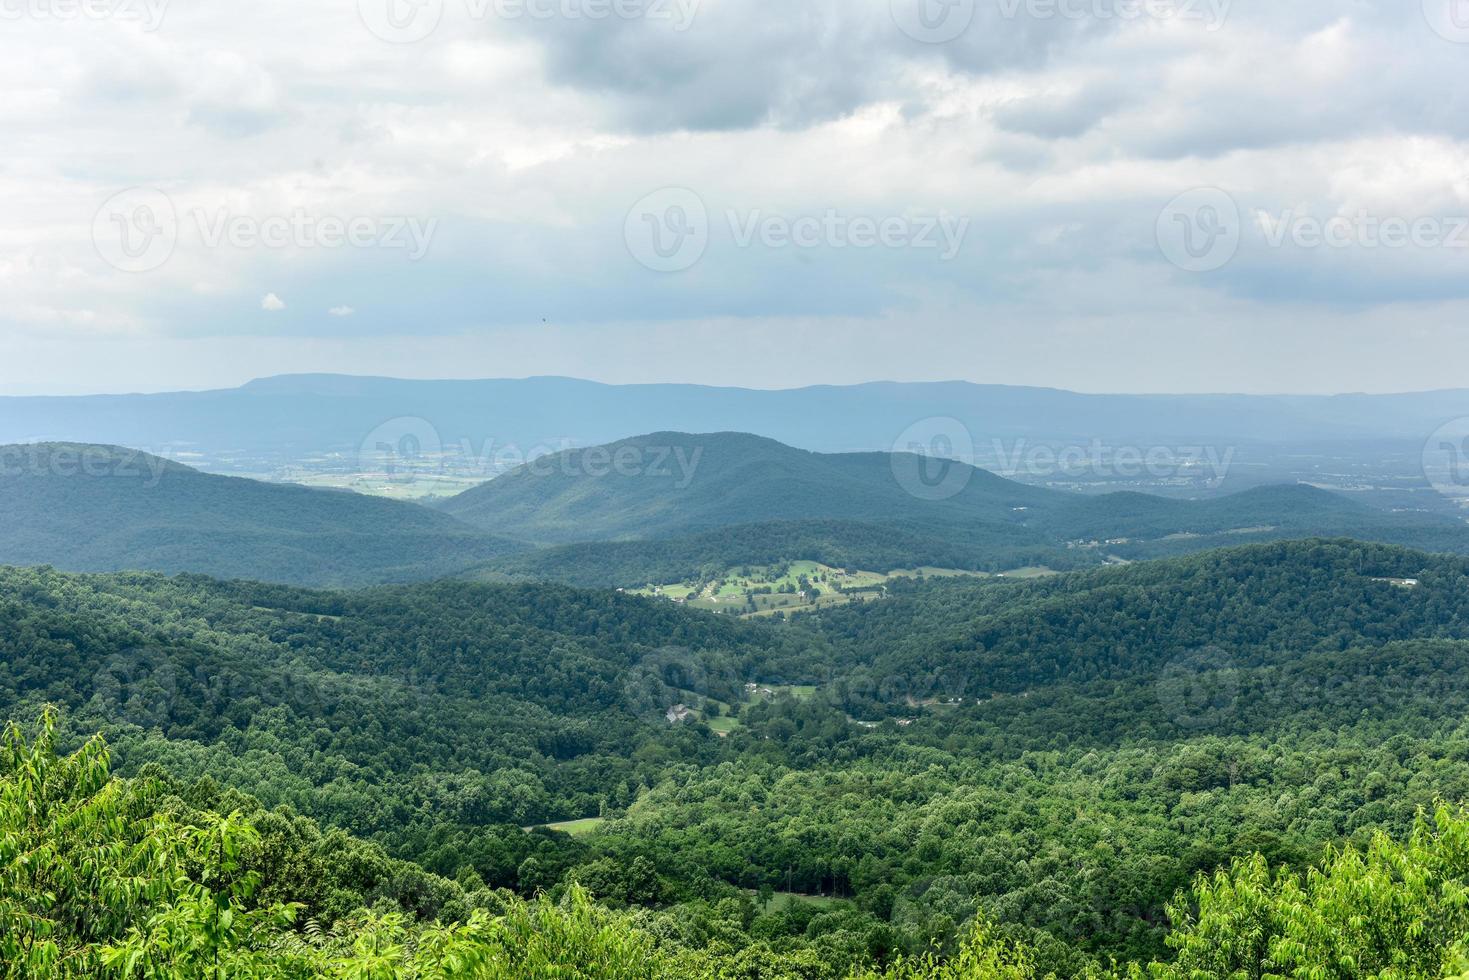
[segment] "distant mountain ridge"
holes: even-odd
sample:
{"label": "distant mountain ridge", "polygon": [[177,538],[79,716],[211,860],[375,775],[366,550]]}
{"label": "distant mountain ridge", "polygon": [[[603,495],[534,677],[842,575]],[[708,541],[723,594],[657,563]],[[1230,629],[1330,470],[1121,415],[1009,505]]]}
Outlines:
{"label": "distant mountain ridge", "polygon": [[[594,585],[625,586],[687,577],[707,565],[802,559],[879,570],[937,564],[991,572],[1033,563],[1068,569],[1109,560],[1160,557],[1227,545],[1290,538],[1348,536],[1439,551],[1469,552],[1469,526],[1446,516],[1382,511],[1306,484],[1262,487],[1206,500],[1179,500],[1137,493],[1081,495],[1021,484],[971,466],[901,453],[820,454],[793,448],[769,439],[738,433],[695,434],[662,432],[559,454],[529,465],[440,503],[444,511],[485,531],[554,547],[491,562],[486,570]],[[649,469],[652,460],[681,460],[659,472]]]}
{"label": "distant mountain ridge", "polygon": [[1039,564],[1062,570],[1276,539],[1334,536],[1405,545],[1429,551],[1469,553],[1469,526],[1450,517],[1382,510],[1306,485],[1264,487],[1206,500],[1179,500],[1137,493],[1085,495],[1020,484],[966,464],[903,453],[821,454],[744,433],[689,434],[662,432],[550,456],[430,507],[356,494],[213,475],[145,453],[109,446],[54,443],[0,446],[0,564],[54,565],[70,571],[156,570],[295,584],[343,587],[455,577],[534,579],[598,587],[624,587],[696,577],[706,569],[800,559],[874,571],[933,566],[992,572]]}
{"label": "distant mountain ridge", "polygon": [[921,500],[903,485],[907,477],[920,492],[923,460],[909,454],[862,453],[824,454],[797,449],[765,437],[733,432],[706,434],[659,432],[586,449],[569,450],[532,463],[441,503],[443,511],[481,528],[543,543],[658,537],[763,521],[932,519],[944,524],[979,521],[1019,525],[1022,508],[1063,501],[1068,495],[1019,484],[964,464],[937,462],[930,465],[962,471],[964,486],[946,499]]}
{"label": "distant mountain ridge", "polygon": [[292,375],[260,379],[234,389],[153,394],[0,398],[0,443],[57,439],[160,448],[194,446],[212,452],[354,450],[378,425],[395,418],[413,417],[431,424],[445,443],[586,446],[653,431],[754,431],[793,445],[820,451],[887,450],[910,424],[924,419],[951,418],[967,427],[981,447],[993,440],[1085,444],[1091,440],[1135,446],[1205,442],[1222,445],[1319,441],[1425,440],[1442,422],[1469,415],[1469,389],[1386,395],[1289,396],[1217,395],[1113,395],[963,382],[887,382],[777,390],[761,390],[673,384],[611,385],[560,377],[425,381],[331,375]]}
{"label": "distant mountain ridge", "polygon": [[0,563],[26,565],[47,564],[71,571],[157,570],[300,584],[341,586],[424,579],[453,574],[482,561],[520,550],[523,546],[494,537],[422,507],[379,498],[206,474],[156,456],[112,446],[49,443],[0,446]]}

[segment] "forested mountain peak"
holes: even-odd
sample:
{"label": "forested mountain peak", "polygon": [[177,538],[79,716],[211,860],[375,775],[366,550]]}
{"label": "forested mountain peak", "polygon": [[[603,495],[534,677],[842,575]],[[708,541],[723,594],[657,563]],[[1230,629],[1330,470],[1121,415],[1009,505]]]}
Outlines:
{"label": "forested mountain peak", "polygon": [[[1469,708],[1469,561],[1337,539],[1259,545],[1043,579],[911,581],[886,602],[846,607],[778,625],[740,622],[607,591],[444,582],[337,592],[156,574],[78,575],[51,570],[0,569],[0,699],[17,718],[60,705],[66,746],[104,730],[118,770],[201,831],[244,817],[262,829],[240,852],[263,875],[261,900],[300,902],[305,915],[351,918],[360,904],[399,910],[409,931],[522,908],[506,890],[570,900],[575,922],[590,921],[579,887],[626,913],[622,928],[646,928],[671,977],[727,975],[730,958],[760,961],[756,976],[839,979],[857,970],[972,942],[1034,960],[1039,974],[1104,976],[1109,960],[1170,960],[1168,943],[1198,937],[1166,912],[1201,870],[1257,879],[1257,861],[1302,873],[1330,841],[1411,835],[1418,807],[1469,795],[1462,717]],[[624,960],[601,962],[580,975],[628,978]],[[1182,963],[1207,963],[1209,944],[1199,939]],[[149,948],[120,931],[98,941]]]}
{"label": "forested mountain peak", "polygon": [[50,564],[74,570],[148,569],[201,572],[226,577],[337,585],[424,578],[448,574],[520,548],[464,525],[447,516],[413,504],[355,494],[209,474],[145,452],[113,446],[64,443],[37,443],[0,446],[0,507],[8,517],[0,532],[0,561],[17,564]]}

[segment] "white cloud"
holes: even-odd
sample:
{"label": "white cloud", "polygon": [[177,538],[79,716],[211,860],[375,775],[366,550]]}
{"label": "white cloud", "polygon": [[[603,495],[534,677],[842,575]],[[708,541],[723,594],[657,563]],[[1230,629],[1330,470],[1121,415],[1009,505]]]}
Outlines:
{"label": "white cloud", "polygon": [[[1339,336],[1331,326],[1344,307],[1376,324],[1415,321],[1424,305],[1469,316],[1468,253],[1244,250],[1220,272],[1192,277],[1165,264],[1152,238],[1160,207],[1188,188],[1217,185],[1237,197],[1242,213],[1374,214],[1411,218],[1469,213],[1469,94],[1459,82],[1469,48],[1441,39],[1411,0],[1314,5],[1251,0],[1187,5],[1228,14],[1212,31],[1184,21],[1033,15],[1025,12],[1155,8],[1116,1],[984,4],[973,26],[949,45],[921,44],[899,31],[886,0],[723,0],[666,5],[695,14],[682,31],[654,22],[471,21],[466,4],[447,3],[440,29],[415,45],[388,45],[366,31],[353,2],[261,0],[247,19],[225,4],[174,5],[157,31],[126,22],[24,18],[0,33],[0,87],[19,95],[0,107],[8,151],[0,183],[1,327],[84,347],[104,328],[155,338],[184,385],[202,368],[195,340],[250,344],[265,329],[253,308],[260,280],[275,284],[260,309],[328,310],[329,317],[275,318],[283,371],[327,341],[359,351],[352,363],[386,374],[396,367],[381,339],[412,329],[446,374],[462,373],[456,344],[550,318],[640,352],[650,376],[695,377],[708,352],[657,338],[700,336],[711,327],[771,336],[796,317],[813,344],[846,351],[856,322],[898,330],[910,358],[872,344],[851,348],[873,378],[900,361],[908,372],[1008,380],[1035,350],[1019,334],[1053,336],[1056,323],[1090,323],[1087,374],[1127,379],[1144,358],[1158,365],[1158,386],[1240,387],[1235,363],[1278,363],[1273,346],[1284,332],[1352,386],[1401,357],[1400,387],[1424,351]],[[821,216],[832,210],[875,219],[940,210],[972,219],[963,254],[947,264],[915,251],[736,247],[725,215]],[[697,190],[716,225],[706,256],[687,273],[655,276],[633,262],[622,236],[631,203],[669,185]],[[289,220],[298,211],[320,221],[438,222],[432,252],[415,262],[404,248],[235,243],[202,235],[197,215]],[[163,266],[141,275],[107,266],[92,238],[96,208],[121,189],[156,184],[174,204],[178,243]],[[1200,311],[1240,316],[1239,359],[1156,360],[1209,349]],[[749,383],[798,380],[755,345],[732,345],[720,364]],[[965,347],[965,325],[1001,323],[986,360],[958,366],[944,352]],[[576,373],[579,341],[545,348],[528,373]],[[1437,333],[1434,365],[1464,363],[1469,337]],[[809,381],[828,381],[831,357],[801,363]],[[1125,324],[1170,322],[1177,344]],[[14,360],[0,362],[0,384],[29,381]],[[139,132],[168,167],[160,170],[137,156]]]}

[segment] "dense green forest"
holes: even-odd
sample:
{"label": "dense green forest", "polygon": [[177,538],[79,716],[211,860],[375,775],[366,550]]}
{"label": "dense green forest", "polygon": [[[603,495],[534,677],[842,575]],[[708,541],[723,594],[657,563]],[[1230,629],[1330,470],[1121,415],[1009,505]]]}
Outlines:
{"label": "dense green forest", "polygon": [[[334,592],[151,574],[77,575],[46,569],[0,569],[0,708],[27,724],[57,706],[56,748],[80,752],[88,784],[136,835],[107,853],[122,862],[140,846],[178,855],[186,878],[154,892],[183,905],[154,917],[120,911],[104,934],[49,924],[98,963],[150,946],[128,929],[198,929],[211,909],[239,905],[241,927],[227,938],[265,975],[841,977],[868,970],[898,976],[1084,975],[1136,969],[1160,976],[1234,975],[1207,956],[1235,956],[1241,976],[1309,976],[1324,953],[1293,937],[1299,904],[1349,918],[1374,861],[1400,868],[1408,852],[1444,883],[1393,900],[1438,923],[1404,947],[1401,976],[1439,976],[1463,930],[1445,915],[1464,831],[1451,812],[1442,827],[1417,826],[1419,815],[1469,799],[1469,561],[1343,540],[1255,546],[1029,582],[975,579],[902,583],[887,602],[837,608],[779,623],[747,623],[633,597],[563,587],[446,582]],[[561,948],[624,950],[569,975],[504,965],[495,955],[560,956],[525,939],[532,932]],[[12,844],[6,889],[48,888]],[[464,973],[406,962],[462,941]],[[240,834],[235,864],[212,871],[205,841]],[[401,958],[374,974],[340,964],[373,950]],[[12,915],[40,915],[34,893],[1,895]],[[1363,964],[1403,937],[1361,936]],[[11,768],[39,765],[12,733]],[[102,731],[117,779],[98,775]],[[40,784],[12,774],[12,801]],[[678,703],[698,712],[676,724],[663,716]],[[582,819],[576,835],[545,825]]]}
{"label": "dense green forest", "polygon": [[[973,916],[947,954],[935,949],[846,972],[826,948],[782,949],[744,937],[768,918],[749,897],[725,899],[706,922],[716,935],[695,944],[668,914],[600,905],[579,879],[532,898],[427,876],[363,843],[280,809],[269,812],[247,797],[182,786],[154,770],[125,781],[112,777],[106,742],[92,737],[68,756],[57,752],[54,715],[47,710],[31,734],[12,722],[0,737],[0,975],[21,978],[584,978],[588,980],[712,980],[850,977],[854,980],[987,980],[1046,976],[1035,948],[1004,936],[983,913]],[[1469,815],[1440,805],[1431,818],[1420,812],[1402,841],[1374,832],[1362,847],[1327,847],[1305,872],[1273,868],[1257,853],[1195,878],[1168,907],[1167,959],[1080,968],[1074,974],[1105,978],[1386,976],[1416,978],[1469,976],[1469,914],[1462,881],[1469,872]],[[808,932],[824,916],[806,914]]]}
{"label": "dense green forest", "polygon": [[492,558],[524,549],[422,507],[381,498],[207,474],[146,453],[111,446],[44,444],[0,446],[0,562],[23,565],[50,564],[76,571],[142,569],[335,587],[420,580],[456,573]]}
{"label": "dense green forest", "polygon": [[1065,569],[1095,566],[1102,560],[1095,552],[1061,549],[1038,541],[1027,530],[1007,525],[978,523],[962,529],[939,528],[909,523],[814,520],[767,522],[730,526],[685,536],[645,540],[570,544],[519,553],[489,562],[475,571],[481,579],[522,579],[560,582],[577,586],[626,588],[715,577],[732,567],[814,561],[834,567],[882,572],[928,566],[941,568],[996,572],[1031,566]]}
{"label": "dense green forest", "polygon": [[1469,527],[1445,515],[1379,510],[1309,486],[1264,487],[1213,499],[1177,500],[1126,492],[1089,496],[1024,485],[963,464],[890,453],[817,454],[740,433],[697,435],[666,433],[550,456],[431,507],[359,494],[212,475],[145,453],[115,447],[51,443],[0,446],[0,504],[10,519],[0,528],[0,564],[51,565],[73,571],[147,570],[333,588],[427,581],[450,576],[492,581],[547,581],[594,588],[633,588],[695,579],[739,565],[807,561],[879,573],[918,566],[994,572],[1033,566],[1070,570],[1272,540],[1343,535],[1437,552],[1469,553]]}
{"label": "dense green forest", "polygon": [[548,457],[440,503],[443,510],[486,531],[550,547],[496,557],[477,569],[476,578],[556,581],[587,587],[632,587],[709,578],[738,565],[804,560],[879,573],[924,566],[995,572],[1031,566],[1068,570],[1115,562],[1175,556],[1249,543],[1343,535],[1437,552],[1469,553],[1469,528],[1450,517],[1422,512],[1381,510],[1307,485],[1266,486],[1215,498],[1184,500],[1127,492],[1088,496],[1021,484],[963,464],[898,453],[815,454],[751,435],[660,433]]}

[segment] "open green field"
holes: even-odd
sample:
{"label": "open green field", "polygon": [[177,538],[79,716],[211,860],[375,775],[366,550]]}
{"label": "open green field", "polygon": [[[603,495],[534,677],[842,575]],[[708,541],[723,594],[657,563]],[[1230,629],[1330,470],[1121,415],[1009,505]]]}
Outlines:
{"label": "open green field", "polygon": [[742,727],[740,720],[725,715],[706,719],[707,726],[717,734],[726,735]]}
{"label": "open green field", "polygon": [[[850,571],[811,561],[797,561],[779,565],[759,566],[735,566],[715,579],[651,585],[636,591],[639,595],[663,597],[695,608],[747,617],[768,616],[786,612],[807,611],[881,598],[889,581],[901,578],[970,576],[981,577],[988,574],[930,567],[880,573],[860,570]],[[1020,577],[1049,573],[1044,569],[1022,569],[1010,574]]]}
{"label": "open green field", "polygon": [[[845,903],[846,900],[828,896],[803,894],[791,892],[778,892],[774,893],[770,900],[759,908],[762,913],[770,913],[777,912],[798,904],[805,904],[822,909],[827,909]],[[758,906],[758,892],[751,890],[750,894],[757,897]]]}
{"label": "open green field", "polygon": [[406,476],[388,477],[381,474],[353,474],[317,473],[306,474],[289,481],[313,488],[346,490],[365,495],[385,497],[400,500],[417,501],[432,497],[450,497],[485,482],[483,478],[436,473],[417,474],[410,478]]}
{"label": "open green field", "polygon": [[528,831],[539,829],[545,829],[567,833],[573,837],[581,837],[589,835],[595,831],[605,822],[605,818],[588,818],[534,826],[523,828]]}
{"label": "open green field", "polygon": [[1016,569],[1000,573],[1000,577],[1019,579],[1030,579],[1047,577],[1058,574],[1055,570],[1042,566],[1034,566]]}

